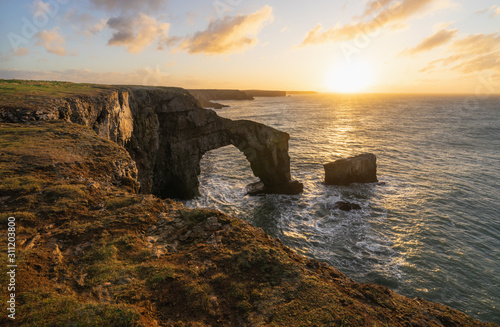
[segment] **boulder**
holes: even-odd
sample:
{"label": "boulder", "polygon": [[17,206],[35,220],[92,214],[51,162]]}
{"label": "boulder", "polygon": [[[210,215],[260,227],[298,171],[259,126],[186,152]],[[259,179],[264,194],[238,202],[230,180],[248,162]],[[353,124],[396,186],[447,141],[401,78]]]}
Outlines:
{"label": "boulder", "polygon": [[299,194],[303,192],[303,184],[295,180],[291,180],[280,185],[266,185],[261,181],[247,185],[246,189],[248,195],[273,194],[277,194],[294,195]]}
{"label": "boulder", "polygon": [[334,208],[337,209],[344,211],[358,210],[362,209],[361,208],[358,204],[346,201],[338,201],[337,203],[336,201]]}
{"label": "boulder", "polygon": [[339,185],[346,186],[352,183],[371,183],[378,182],[376,174],[376,157],[374,154],[366,153],[353,157],[338,160],[324,165],[325,173],[325,184],[330,185]]}

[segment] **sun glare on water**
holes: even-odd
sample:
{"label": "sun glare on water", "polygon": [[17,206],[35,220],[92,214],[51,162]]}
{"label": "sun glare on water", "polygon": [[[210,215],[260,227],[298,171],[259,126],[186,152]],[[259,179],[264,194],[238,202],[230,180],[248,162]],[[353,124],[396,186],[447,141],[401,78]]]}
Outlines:
{"label": "sun glare on water", "polygon": [[365,63],[356,62],[358,63],[352,63],[336,66],[327,73],[326,85],[332,92],[345,93],[356,93],[364,91],[373,83],[374,76],[373,69]]}

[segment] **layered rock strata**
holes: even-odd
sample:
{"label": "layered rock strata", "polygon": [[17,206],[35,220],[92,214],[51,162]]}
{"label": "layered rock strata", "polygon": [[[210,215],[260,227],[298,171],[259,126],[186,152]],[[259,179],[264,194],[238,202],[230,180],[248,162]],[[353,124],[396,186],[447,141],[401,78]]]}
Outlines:
{"label": "layered rock strata", "polygon": [[61,119],[91,127],[98,135],[124,146],[137,164],[142,193],[152,193],[164,198],[190,199],[198,195],[198,176],[200,172],[200,160],[205,152],[228,145],[233,145],[243,152],[250,163],[253,173],[263,183],[260,192],[294,194],[302,192],[302,184],[291,179],[288,146],[289,135],[265,125],[245,120],[235,121],[220,117],[212,110],[203,109],[197,100],[185,90],[177,88],[151,87],[118,87],[110,89],[102,89],[98,95],[49,99],[35,110],[19,108],[5,111],[0,118],[4,121],[18,122]]}

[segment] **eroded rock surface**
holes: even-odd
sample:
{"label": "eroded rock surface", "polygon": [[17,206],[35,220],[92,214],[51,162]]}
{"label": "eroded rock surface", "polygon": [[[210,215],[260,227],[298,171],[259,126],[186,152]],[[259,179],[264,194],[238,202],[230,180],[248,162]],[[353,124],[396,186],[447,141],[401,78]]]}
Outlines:
{"label": "eroded rock surface", "polygon": [[348,185],[352,183],[371,183],[378,182],[376,172],[377,165],[376,164],[376,156],[372,154],[366,153],[353,157],[338,160],[324,165],[325,173],[325,184],[330,185]]}
{"label": "eroded rock surface", "polygon": [[190,199],[198,195],[198,176],[200,172],[200,160],[207,151],[229,145],[233,145],[243,152],[250,163],[253,173],[263,184],[261,192],[295,194],[302,192],[302,184],[291,180],[288,147],[289,135],[265,125],[245,120],[235,121],[220,117],[212,110],[203,109],[195,98],[185,90],[178,88],[152,87],[116,87],[101,90],[99,94],[77,96],[55,99],[49,99],[35,110],[19,108],[7,111],[0,118],[8,122],[23,122],[60,119],[91,127],[100,136],[108,139],[126,148],[136,163],[142,193],[151,193],[166,198]]}

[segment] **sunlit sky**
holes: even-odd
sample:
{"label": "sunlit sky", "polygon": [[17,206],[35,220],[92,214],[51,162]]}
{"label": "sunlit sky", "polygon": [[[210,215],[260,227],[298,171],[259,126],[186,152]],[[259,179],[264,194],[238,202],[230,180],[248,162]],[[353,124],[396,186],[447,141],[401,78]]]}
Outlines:
{"label": "sunlit sky", "polygon": [[272,89],[279,90],[314,90],[322,92],[477,93],[485,94],[500,93],[500,0],[366,0],[354,1],[338,0],[291,1],[279,0],[183,0],[89,0],[85,1],[67,0],[0,0],[0,78],[36,79],[115,84],[137,84],[175,86],[190,88]]}

